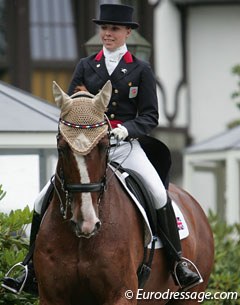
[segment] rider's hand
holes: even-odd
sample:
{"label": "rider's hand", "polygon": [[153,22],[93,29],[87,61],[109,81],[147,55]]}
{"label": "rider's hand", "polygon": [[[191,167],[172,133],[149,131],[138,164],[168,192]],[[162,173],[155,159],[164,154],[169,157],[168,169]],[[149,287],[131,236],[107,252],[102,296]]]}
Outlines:
{"label": "rider's hand", "polygon": [[117,124],[117,127],[112,130],[111,133],[118,141],[125,140],[128,135],[128,131],[123,125],[119,124]]}

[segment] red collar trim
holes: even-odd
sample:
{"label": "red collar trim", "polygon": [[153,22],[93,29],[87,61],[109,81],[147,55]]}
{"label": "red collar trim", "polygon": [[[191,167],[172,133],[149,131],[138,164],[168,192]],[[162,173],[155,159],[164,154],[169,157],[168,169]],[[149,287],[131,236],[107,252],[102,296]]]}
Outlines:
{"label": "red collar trim", "polygon": [[[131,63],[133,62],[133,58],[131,53],[128,51],[124,54],[123,58],[126,63]],[[103,50],[102,50],[96,55],[95,59],[96,61],[100,61],[102,58],[103,54]]]}
{"label": "red collar trim", "polygon": [[126,63],[132,63],[133,62],[133,58],[131,53],[128,51],[124,54],[124,56],[123,57]]}
{"label": "red collar trim", "polygon": [[96,61],[100,61],[103,55],[103,50],[102,50],[96,55],[95,59]]}

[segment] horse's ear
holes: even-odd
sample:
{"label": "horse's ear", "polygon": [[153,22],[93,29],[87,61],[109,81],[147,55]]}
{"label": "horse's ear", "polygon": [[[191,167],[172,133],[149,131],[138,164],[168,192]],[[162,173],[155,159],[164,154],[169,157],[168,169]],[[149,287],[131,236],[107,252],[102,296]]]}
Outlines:
{"label": "horse's ear", "polygon": [[109,103],[111,97],[112,91],[112,87],[111,82],[109,79],[105,84],[101,90],[94,98],[95,104],[99,110],[103,111],[104,113],[107,109],[107,107]]}
{"label": "horse's ear", "polygon": [[61,117],[62,117],[66,114],[67,114],[70,109],[72,102],[72,101],[68,94],[65,93],[58,84],[54,81],[53,82],[53,94],[55,101],[56,105],[61,109]]}

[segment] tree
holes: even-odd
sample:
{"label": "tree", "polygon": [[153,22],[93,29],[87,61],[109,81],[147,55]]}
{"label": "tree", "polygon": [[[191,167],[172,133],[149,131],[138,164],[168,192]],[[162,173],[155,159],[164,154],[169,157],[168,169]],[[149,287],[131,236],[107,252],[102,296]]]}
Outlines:
{"label": "tree", "polygon": [[[232,99],[235,103],[238,109],[240,110],[240,64],[236,65],[232,68],[232,74],[236,76],[237,76],[237,89],[232,93],[231,97]],[[240,125],[240,119],[236,119],[234,120],[228,124],[228,128],[232,128],[237,126]]]}

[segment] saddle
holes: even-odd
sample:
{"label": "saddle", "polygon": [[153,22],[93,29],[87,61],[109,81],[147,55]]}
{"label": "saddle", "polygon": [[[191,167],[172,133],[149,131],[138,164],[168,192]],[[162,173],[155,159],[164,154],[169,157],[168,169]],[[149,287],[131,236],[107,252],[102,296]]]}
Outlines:
{"label": "saddle", "polygon": [[157,233],[157,221],[156,212],[154,207],[153,200],[152,196],[148,189],[145,186],[140,175],[136,171],[126,168],[124,168],[117,163],[115,162],[111,162],[110,164],[114,169],[118,170],[121,174],[126,173],[127,173],[125,180],[127,189],[135,196],[137,200],[141,205],[146,213],[151,229],[153,235],[155,236]]}
{"label": "saddle", "polygon": [[[157,236],[157,219],[152,196],[151,194],[145,186],[139,173],[129,169],[121,167],[120,165],[115,162],[111,162],[110,164],[121,173],[127,173],[128,175],[125,179],[125,181],[127,188],[136,198],[143,208],[146,213],[153,236]],[[157,172],[167,191],[169,185],[169,174],[171,166],[171,155],[170,151],[166,145],[158,139],[148,136],[144,136],[139,139],[139,143]]]}
{"label": "saddle", "polygon": [[[130,169],[121,167],[118,163],[111,162],[109,166],[113,171],[125,190],[135,203],[143,217],[145,226],[144,233],[144,254],[142,262],[137,270],[138,282],[138,287],[143,288],[150,275],[155,248],[162,246],[161,242],[158,237],[157,213],[155,209],[152,195],[145,186],[145,185],[140,174]],[[170,152],[166,145],[160,141],[151,137],[145,136],[139,140],[141,146],[145,152],[148,158],[154,167],[167,190],[169,185],[169,173],[171,165],[171,157]],[[183,230],[180,235],[180,239],[187,237],[189,233],[184,219],[179,209],[175,203],[175,214],[179,230]],[[149,231],[151,236],[149,243]]]}

